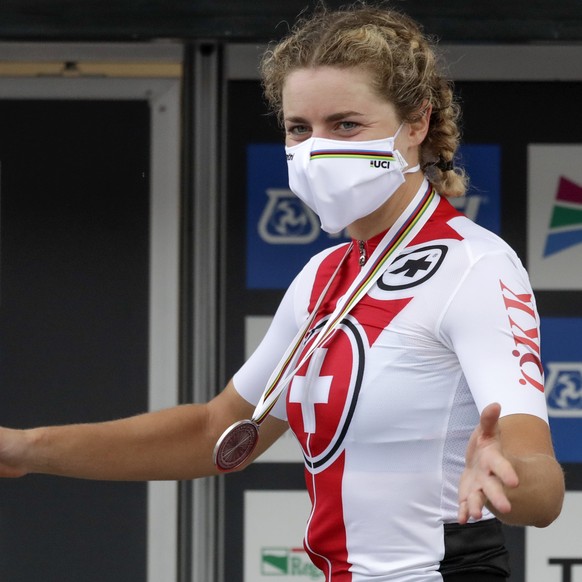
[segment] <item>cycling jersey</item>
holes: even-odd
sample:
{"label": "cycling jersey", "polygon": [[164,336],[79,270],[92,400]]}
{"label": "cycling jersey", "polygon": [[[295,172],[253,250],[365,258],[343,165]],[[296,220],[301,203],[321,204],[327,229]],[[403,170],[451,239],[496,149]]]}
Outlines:
{"label": "cycling jersey", "polygon": [[[528,277],[515,253],[501,239],[458,213],[445,198],[439,198],[436,208],[420,232],[395,257],[375,284],[345,317],[332,338],[317,349],[299,371],[271,413],[288,421],[304,454],[307,487],[312,503],[305,539],[305,548],[328,582],[439,582],[446,571],[505,571],[506,557],[500,536],[474,536],[475,525],[457,525],[457,496],[467,443],[485,405],[499,401],[502,416],[519,413],[533,414],[547,421],[540,354],[539,319]],[[234,378],[235,389],[247,400],[255,405],[275,365],[309,314],[346,251],[347,245],[339,245],[316,255],[298,275],[286,293],[263,342]],[[361,268],[361,258],[370,256],[382,238],[381,234],[353,247],[326,295],[305,339],[306,351]],[[499,524],[485,509],[482,527],[497,528]],[[426,181],[416,197],[421,197],[429,186]]]}

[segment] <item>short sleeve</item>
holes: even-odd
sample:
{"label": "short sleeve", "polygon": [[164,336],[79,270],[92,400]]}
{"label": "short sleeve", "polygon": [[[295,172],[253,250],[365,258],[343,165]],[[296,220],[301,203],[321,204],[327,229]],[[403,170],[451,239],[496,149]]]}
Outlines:
{"label": "short sleeve", "polygon": [[468,270],[451,298],[440,325],[441,336],[446,345],[455,352],[480,413],[489,403],[500,402],[502,409],[501,416],[520,413],[531,414],[547,420],[547,410],[543,384],[544,380],[540,349],[539,317],[529,279],[518,258],[507,252],[502,251],[483,255]]}
{"label": "short sleeve", "polygon": [[[262,341],[247,361],[234,375],[233,382],[236,390],[245,400],[256,406],[272,373],[299,330],[298,316],[296,312],[296,304],[299,283],[297,277],[286,292]],[[270,414],[286,421],[285,399],[283,395],[277,402]]]}

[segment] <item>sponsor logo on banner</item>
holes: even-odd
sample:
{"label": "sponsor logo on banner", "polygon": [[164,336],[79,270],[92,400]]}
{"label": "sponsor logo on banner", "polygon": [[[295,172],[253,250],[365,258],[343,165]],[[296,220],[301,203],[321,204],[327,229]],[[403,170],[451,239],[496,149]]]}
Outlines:
{"label": "sponsor logo on banner", "polygon": [[548,373],[546,383],[546,388],[548,408],[549,415],[555,417],[582,417],[582,362],[549,362],[547,365]]}
{"label": "sponsor logo on banner", "polygon": [[[348,240],[347,233],[329,234],[321,230],[319,220],[315,213],[299,200],[288,187],[288,174],[283,144],[249,144],[247,148],[247,232],[246,283],[248,289],[285,289],[312,256],[328,247]],[[471,178],[469,191],[465,197],[449,199],[455,207],[477,223],[494,232],[499,233],[500,225],[499,213],[500,169],[500,147],[495,145],[463,145],[460,150],[459,162],[467,171]]]}
{"label": "sponsor logo on banner", "polygon": [[531,144],[528,148],[528,269],[533,289],[572,290],[582,289],[582,270],[574,266],[582,264],[582,163],[582,145],[576,144],[561,145]]}
{"label": "sponsor logo on banner", "polygon": [[582,344],[582,318],[552,318],[544,317],[541,321],[542,356],[545,372],[545,393],[553,443],[557,458],[561,462],[582,463],[582,458],[582,393],[582,360],[580,348]]}
{"label": "sponsor logo on banner", "polygon": [[544,256],[548,256],[562,251],[568,248],[582,243],[582,186],[577,184],[560,175],[558,183],[545,247]]}
{"label": "sponsor logo on banner", "polygon": [[313,580],[320,580],[324,577],[322,572],[314,566],[303,548],[261,548],[261,574],[264,576],[283,576],[294,579]]}
{"label": "sponsor logo on banner", "polygon": [[304,204],[288,189],[268,188],[266,192],[268,199],[258,225],[258,231],[262,240],[270,244],[287,244],[291,245],[308,244],[316,240],[320,233],[320,227],[318,218],[315,213]]}

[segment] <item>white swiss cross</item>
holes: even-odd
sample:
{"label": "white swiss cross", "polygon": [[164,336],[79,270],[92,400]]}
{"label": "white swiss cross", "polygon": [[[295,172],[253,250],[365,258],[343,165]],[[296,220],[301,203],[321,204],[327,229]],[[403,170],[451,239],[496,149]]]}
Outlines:
{"label": "white swiss cross", "polygon": [[304,428],[305,433],[312,434],[316,432],[315,411],[315,403],[321,403],[326,404],[328,401],[333,376],[320,376],[323,363],[327,350],[323,348],[317,348],[311,356],[309,361],[306,376],[295,376],[292,382],[289,395],[289,402],[294,403],[298,403],[301,405]]}

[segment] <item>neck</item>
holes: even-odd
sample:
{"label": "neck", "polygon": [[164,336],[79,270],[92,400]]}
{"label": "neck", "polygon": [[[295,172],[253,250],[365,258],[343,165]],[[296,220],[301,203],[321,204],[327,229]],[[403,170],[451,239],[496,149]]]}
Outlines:
{"label": "neck", "polygon": [[391,227],[402,214],[418,191],[422,183],[424,176],[422,172],[417,172],[406,176],[406,180],[394,194],[394,195],[375,211],[349,225],[347,230],[351,238],[358,240],[367,240],[378,234],[387,230]]}

